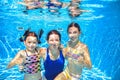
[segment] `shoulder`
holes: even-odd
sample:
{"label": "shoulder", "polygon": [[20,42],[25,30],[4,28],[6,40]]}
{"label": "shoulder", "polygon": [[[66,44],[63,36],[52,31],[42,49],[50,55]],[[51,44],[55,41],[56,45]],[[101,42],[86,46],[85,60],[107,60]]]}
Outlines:
{"label": "shoulder", "polygon": [[85,49],[83,48],[87,48],[87,45],[81,42],[79,42],[79,44],[80,48]]}
{"label": "shoulder", "polygon": [[85,52],[88,53],[89,53],[89,50],[87,45],[83,43],[80,43],[80,49],[79,47],[80,50]]}
{"label": "shoulder", "polygon": [[21,50],[19,51],[18,51],[17,55],[20,55],[21,57],[25,56],[25,50]]}
{"label": "shoulder", "polygon": [[22,54],[26,51],[25,50],[22,50],[18,51],[18,54]]}

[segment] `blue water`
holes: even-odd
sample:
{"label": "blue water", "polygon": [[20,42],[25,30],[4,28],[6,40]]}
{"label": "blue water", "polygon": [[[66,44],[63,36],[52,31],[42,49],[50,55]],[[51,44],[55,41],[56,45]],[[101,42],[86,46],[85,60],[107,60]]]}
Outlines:
{"label": "blue water", "polygon": [[[16,66],[8,70],[7,71],[6,66],[11,59],[15,56],[18,50],[23,49],[24,49],[24,44],[19,41],[19,39],[27,28],[31,27],[32,31],[36,31],[37,33],[41,27],[44,31],[44,33],[41,39],[42,43],[40,46],[44,47],[47,46],[45,38],[48,31],[54,29],[59,30],[62,35],[62,44],[66,45],[66,41],[68,40],[68,36],[66,32],[67,27],[70,22],[73,21],[77,22],[81,25],[82,33],[80,39],[83,42],[88,45],[89,50],[92,63],[92,68],[93,69],[89,70],[85,68],[83,71],[81,80],[120,80],[120,52],[120,23],[119,25],[120,19],[120,13],[119,15],[120,7],[120,1],[118,0],[83,0],[80,7],[86,10],[90,10],[90,12],[86,12],[82,14],[81,15],[81,16],[74,19],[71,19],[68,14],[65,8],[60,10],[61,14],[59,16],[57,15],[52,15],[47,12],[47,10],[44,10],[42,14],[41,12],[40,14],[39,9],[33,10],[28,11],[28,15],[21,12],[26,8],[23,6],[16,3],[20,1],[21,0],[1,0],[0,3],[0,80],[23,80],[23,74],[18,71],[18,67]],[[67,0],[62,0],[65,1],[69,1]]]}

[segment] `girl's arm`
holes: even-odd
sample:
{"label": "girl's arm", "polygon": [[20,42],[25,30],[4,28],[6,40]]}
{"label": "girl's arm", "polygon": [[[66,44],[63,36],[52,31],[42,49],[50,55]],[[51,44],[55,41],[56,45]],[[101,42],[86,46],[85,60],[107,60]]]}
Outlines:
{"label": "girl's arm", "polygon": [[7,67],[8,69],[18,64],[22,64],[23,60],[21,53],[24,51],[19,51],[16,56],[12,59],[12,62],[11,60]]}
{"label": "girl's arm", "polygon": [[87,46],[85,46],[84,51],[84,66],[90,69],[92,68],[92,64],[90,58],[89,52]]}

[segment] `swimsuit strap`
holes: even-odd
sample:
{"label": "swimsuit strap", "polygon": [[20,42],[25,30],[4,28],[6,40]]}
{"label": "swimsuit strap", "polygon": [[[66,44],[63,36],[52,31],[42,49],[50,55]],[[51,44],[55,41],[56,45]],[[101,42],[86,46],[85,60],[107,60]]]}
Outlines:
{"label": "swimsuit strap", "polygon": [[37,53],[38,55],[39,53],[39,52],[37,48],[35,48],[35,50]]}
{"label": "swimsuit strap", "polygon": [[[47,52],[46,59],[47,57],[50,61],[51,60],[49,54],[49,48],[47,48]],[[60,58],[64,58],[63,53],[62,55],[62,50],[58,51],[60,52],[59,57]]]}
{"label": "swimsuit strap", "polygon": [[[37,53],[38,54],[39,53],[36,47],[35,50]],[[25,49],[25,53],[28,57],[28,54],[26,50]]]}
{"label": "swimsuit strap", "polygon": [[26,49],[25,52],[26,56],[28,56]]}
{"label": "swimsuit strap", "polygon": [[46,60],[47,58],[50,59],[49,52],[49,48],[47,48],[47,51]]}

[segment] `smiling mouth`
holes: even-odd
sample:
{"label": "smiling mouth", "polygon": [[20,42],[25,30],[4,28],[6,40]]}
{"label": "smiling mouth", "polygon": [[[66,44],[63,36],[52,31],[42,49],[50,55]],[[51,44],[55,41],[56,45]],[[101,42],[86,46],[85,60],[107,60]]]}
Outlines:
{"label": "smiling mouth", "polygon": [[53,48],[57,48],[57,45],[55,43],[53,46],[52,44]]}
{"label": "smiling mouth", "polygon": [[71,42],[72,41],[76,39],[73,37],[70,38]]}
{"label": "smiling mouth", "polygon": [[55,43],[53,46],[54,47],[56,47]]}

